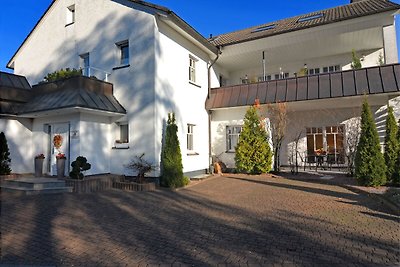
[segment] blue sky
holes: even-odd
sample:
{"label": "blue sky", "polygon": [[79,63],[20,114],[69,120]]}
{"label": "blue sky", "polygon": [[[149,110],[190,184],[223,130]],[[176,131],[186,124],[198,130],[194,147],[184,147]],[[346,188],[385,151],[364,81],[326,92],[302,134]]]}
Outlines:
{"label": "blue sky", "polygon": [[[315,1],[310,0],[296,1],[291,0],[269,1],[262,0],[242,1],[218,0],[184,1],[180,0],[155,0],[149,2],[165,6],[171,9],[203,35],[207,37],[211,34],[215,35],[225,33],[276,20],[306,13],[336,6],[347,4],[351,0],[337,0]],[[50,0],[2,0],[2,7],[0,11],[0,71],[11,71],[5,68],[8,61],[31,30],[52,1]],[[399,28],[400,20],[399,15],[396,19],[397,31],[397,35],[400,36]],[[399,3],[399,0],[393,2]]]}

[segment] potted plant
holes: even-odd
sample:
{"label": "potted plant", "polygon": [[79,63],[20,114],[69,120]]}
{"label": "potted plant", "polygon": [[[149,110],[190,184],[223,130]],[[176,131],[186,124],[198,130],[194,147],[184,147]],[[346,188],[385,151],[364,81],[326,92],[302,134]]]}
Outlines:
{"label": "potted plant", "polygon": [[45,157],[43,153],[36,155],[34,160],[35,172],[35,177],[41,177],[43,174],[43,164]]}
{"label": "potted plant", "polygon": [[62,178],[64,177],[65,169],[65,165],[66,157],[64,153],[58,153],[56,156],[56,162],[57,172],[57,176],[58,178]]}

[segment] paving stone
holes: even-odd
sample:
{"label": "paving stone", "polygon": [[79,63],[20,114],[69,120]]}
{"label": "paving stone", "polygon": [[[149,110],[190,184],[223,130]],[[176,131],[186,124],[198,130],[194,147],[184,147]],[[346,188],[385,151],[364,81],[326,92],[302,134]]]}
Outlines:
{"label": "paving stone", "polygon": [[1,264],[72,266],[169,266],[276,266],[378,266],[383,265],[396,266],[400,264],[400,218],[366,195],[360,195],[338,186],[311,182],[272,178],[266,175],[255,176],[227,175],[200,182],[193,186],[178,191],[160,190],[153,192],[129,192],[111,191],[94,194],[69,194],[34,196],[17,196],[1,193]]}

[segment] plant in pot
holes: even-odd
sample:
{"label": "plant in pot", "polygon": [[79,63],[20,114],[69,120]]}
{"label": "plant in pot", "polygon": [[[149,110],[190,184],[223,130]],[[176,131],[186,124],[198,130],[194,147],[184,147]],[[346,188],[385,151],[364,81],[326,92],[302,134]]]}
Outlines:
{"label": "plant in pot", "polygon": [[56,156],[57,175],[58,178],[63,178],[64,176],[65,170],[65,166],[66,158],[65,154],[60,152]]}
{"label": "plant in pot", "polygon": [[35,175],[35,177],[41,177],[43,174],[43,164],[45,157],[43,153],[36,155],[34,159]]}
{"label": "plant in pot", "polygon": [[91,168],[91,164],[89,163],[88,163],[86,158],[82,156],[78,156],[75,161],[71,163],[72,170],[69,174],[70,178],[72,179],[76,179],[83,180],[84,176],[85,175],[81,172],[89,170]]}

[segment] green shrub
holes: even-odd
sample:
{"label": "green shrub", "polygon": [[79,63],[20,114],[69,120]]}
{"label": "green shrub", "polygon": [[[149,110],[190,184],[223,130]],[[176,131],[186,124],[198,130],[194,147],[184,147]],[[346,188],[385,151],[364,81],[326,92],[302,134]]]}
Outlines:
{"label": "green shrub", "polygon": [[186,181],[183,175],[182,155],[181,154],[180,146],[177,134],[178,128],[176,124],[175,117],[175,113],[169,113],[165,135],[165,140],[162,148],[161,157],[161,185],[166,187],[175,188],[185,186]]}
{"label": "green shrub", "polygon": [[235,162],[237,171],[252,174],[259,174],[268,172],[271,170],[272,156],[271,148],[268,141],[268,135],[257,111],[256,107],[252,106],[247,111],[245,115],[243,128],[240,135],[238,143],[236,147]]}
{"label": "green shrub", "polygon": [[359,184],[365,186],[378,186],[386,183],[386,167],[383,155],[382,155],[379,141],[379,137],[375,123],[369,106],[367,100],[365,100],[362,105],[361,124],[361,130],[360,139],[357,147],[357,151],[355,161],[355,175]]}
{"label": "green shrub", "polygon": [[387,169],[386,172],[387,178],[389,182],[393,182],[395,179],[394,174],[395,176],[395,170],[398,153],[399,146],[397,138],[398,133],[397,124],[394,116],[392,107],[388,106],[388,114],[386,120],[386,126],[385,145],[385,149],[384,156]]}
{"label": "green shrub", "polygon": [[400,118],[398,122],[397,140],[398,144],[397,159],[394,170],[393,178],[392,183],[395,185],[400,186]]}
{"label": "green shrub", "polygon": [[11,173],[11,167],[10,169],[11,161],[10,154],[8,146],[6,137],[3,131],[0,134],[0,175],[7,175]]}
{"label": "green shrub", "polygon": [[352,50],[352,59],[351,68],[354,70],[363,68],[362,67],[361,61],[360,59],[357,55],[355,51],[356,50]]}
{"label": "green shrub", "polygon": [[71,179],[78,179],[82,180],[84,177],[84,173],[83,175],[82,171],[86,171],[90,169],[91,168],[91,164],[86,161],[88,160],[84,157],[80,156],[78,156],[75,161],[71,163],[72,170],[69,175]]}
{"label": "green shrub", "polygon": [[82,70],[80,69],[78,70],[74,68],[73,69],[67,68],[65,70],[63,69],[56,71],[52,73],[48,73],[44,78],[45,82],[51,82],[59,80],[82,75]]}

